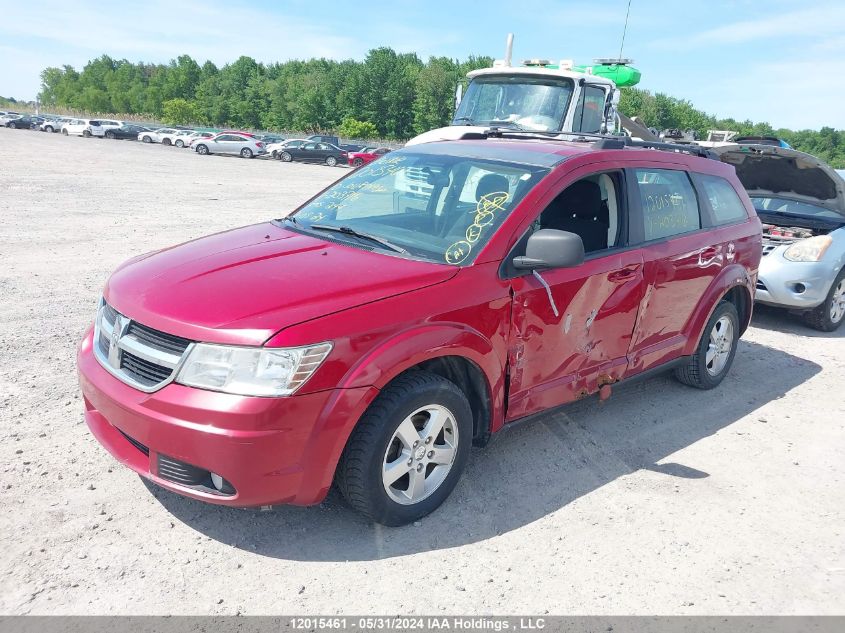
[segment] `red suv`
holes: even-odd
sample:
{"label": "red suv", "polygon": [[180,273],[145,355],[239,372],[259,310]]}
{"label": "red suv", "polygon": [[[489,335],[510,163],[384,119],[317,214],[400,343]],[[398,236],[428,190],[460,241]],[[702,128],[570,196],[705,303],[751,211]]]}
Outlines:
{"label": "red suv", "polygon": [[481,445],[508,424],[594,393],[606,398],[615,383],[670,368],[686,384],[705,389],[717,386],[729,371],[740,336],[749,323],[761,246],[761,225],[732,167],[687,150],[665,151],[605,139],[594,143],[498,138],[424,144],[394,152],[350,174],[304,204],[288,218],[224,232],[129,260],[108,279],[96,318],[79,347],[78,363],[87,423],[94,435],[119,461],[167,489],[208,502],[234,506],[319,503],[335,482],[351,505],[375,521],[393,526],[416,520],[438,507],[451,492],[467,463],[471,445]]}

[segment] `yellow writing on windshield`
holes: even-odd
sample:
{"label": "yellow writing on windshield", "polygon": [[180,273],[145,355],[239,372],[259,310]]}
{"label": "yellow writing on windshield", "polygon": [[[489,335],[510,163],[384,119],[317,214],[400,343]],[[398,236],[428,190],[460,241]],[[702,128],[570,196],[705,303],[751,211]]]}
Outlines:
{"label": "yellow writing on windshield", "polygon": [[446,262],[453,265],[460,264],[468,258],[474,245],[479,239],[484,228],[492,223],[495,217],[495,211],[505,211],[504,206],[509,199],[509,192],[493,192],[481,196],[476,206],[474,221],[465,231],[465,239],[455,242],[445,250],[444,255]]}

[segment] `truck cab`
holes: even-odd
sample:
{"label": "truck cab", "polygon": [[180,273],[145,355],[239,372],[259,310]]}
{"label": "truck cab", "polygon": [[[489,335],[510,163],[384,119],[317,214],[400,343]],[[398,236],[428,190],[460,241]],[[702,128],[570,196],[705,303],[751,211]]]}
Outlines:
{"label": "truck cab", "polygon": [[410,140],[407,145],[444,140],[455,140],[496,127],[513,130],[547,134],[560,133],[600,134],[618,130],[617,107],[620,95],[618,88],[638,84],[641,74],[624,59],[598,59],[594,65],[576,66],[570,59],[555,63],[542,59],[525,60],[521,66],[510,65],[512,37],[509,37],[505,60],[495,61],[493,67],[475,70],[467,74],[469,81],[465,96],[459,86],[456,96],[456,111],[450,126],[429,131]]}

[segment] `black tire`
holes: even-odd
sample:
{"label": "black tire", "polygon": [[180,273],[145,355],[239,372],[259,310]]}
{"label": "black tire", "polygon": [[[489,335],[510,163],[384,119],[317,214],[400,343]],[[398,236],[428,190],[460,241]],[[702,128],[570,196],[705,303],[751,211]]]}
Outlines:
{"label": "black tire", "polygon": [[364,164],[364,160],[362,158],[358,157],[358,158],[353,159],[352,166],[357,168],[362,166]]}
{"label": "black tire", "polygon": [[279,156],[280,160],[283,162],[291,162],[292,160],[292,156],[289,152],[285,151],[283,151]]}
{"label": "black tire", "polygon": [[325,161],[328,166],[332,167],[336,166],[338,162],[336,157],[332,156],[328,156]]}
{"label": "black tire", "polygon": [[209,152],[208,147],[204,144],[198,144],[196,148],[196,152],[201,155],[205,155],[209,154]]}
{"label": "black tire", "polygon": [[246,147],[241,149],[240,156],[243,158],[253,158],[253,153],[251,149]]}
{"label": "black tire", "polygon": [[834,301],[839,301],[836,295],[838,291],[841,291],[840,284],[845,284],[845,268],[844,266],[833,282],[825,301],[816,308],[807,312],[803,313],[802,318],[807,325],[817,330],[825,332],[831,332],[837,330],[845,320],[845,315],[839,314],[837,319],[833,318],[832,311]]}
{"label": "black tire", "polygon": [[278,159],[278,152],[277,150],[273,150],[271,153],[271,158],[276,159]]}
{"label": "black tire", "polygon": [[182,148],[184,147],[184,143],[181,139],[177,139],[174,144],[177,148]]}
{"label": "black tire", "polygon": [[92,133],[88,130],[83,130],[82,136],[86,138],[88,138],[92,136]]}
{"label": "black tire", "polygon": [[65,136],[68,136],[68,131],[66,129],[62,129],[61,133]]}
{"label": "black tire", "polygon": [[17,126],[15,122],[12,121],[7,124],[7,127],[12,129],[16,129]]}
{"label": "black tire", "polygon": [[168,146],[172,145],[171,144],[171,140],[169,138],[165,138],[162,140],[162,144]]}
{"label": "black tire", "polygon": [[146,135],[142,137],[142,142],[147,143],[152,143],[152,140],[150,136]]}
{"label": "black tire", "polygon": [[[712,389],[719,385],[731,368],[738,344],[740,326],[738,313],[735,306],[730,302],[722,301],[717,306],[707,323],[695,352],[689,359],[687,363],[675,369],[675,378],[684,384],[701,389]],[[729,338],[730,348],[722,368],[715,373],[708,367],[707,354],[711,344],[711,336],[717,323],[724,318],[729,319],[732,327],[731,334]]]}
{"label": "black tire", "polygon": [[[444,502],[456,485],[469,457],[472,440],[472,411],[465,395],[455,384],[436,374],[425,371],[414,371],[400,376],[383,390],[362,416],[352,433],[341,457],[336,474],[338,488],[351,506],[373,521],[390,526],[400,526],[417,520],[433,511]],[[430,404],[445,407],[451,413],[458,430],[455,455],[448,473],[436,489],[416,503],[404,505],[391,499],[383,484],[383,469],[385,457],[394,440],[394,434],[402,422],[415,411]]]}
{"label": "black tire", "polygon": [[115,135],[116,134],[112,131],[107,131],[105,134],[105,138],[112,139],[112,140],[116,138]]}
{"label": "black tire", "polygon": [[44,129],[45,132],[52,133],[54,132],[54,128],[51,126],[46,126]]}

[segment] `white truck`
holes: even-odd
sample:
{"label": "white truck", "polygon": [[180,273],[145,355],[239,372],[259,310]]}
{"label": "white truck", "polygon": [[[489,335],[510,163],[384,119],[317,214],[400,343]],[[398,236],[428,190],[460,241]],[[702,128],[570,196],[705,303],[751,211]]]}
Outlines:
{"label": "white truck", "polygon": [[606,134],[619,131],[626,121],[617,111],[620,94],[619,87],[637,85],[642,74],[625,59],[600,59],[590,66],[577,66],[570,59],[555,63],[542,59],[528,59],[519,67],[511,63],[513,36],[508,35],[505,59],[495,61],[492,67],[471,71],[467,76],[470,81],[464,95],[459,85],[456,95],[456,111],[450,126],[429,131],[410,140],[407,145],[463,138],[468,134],[485,133],[492,128],[513,132]]}

